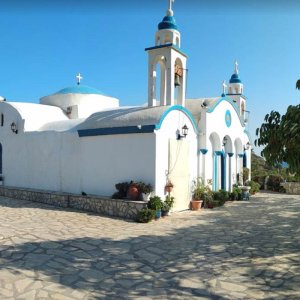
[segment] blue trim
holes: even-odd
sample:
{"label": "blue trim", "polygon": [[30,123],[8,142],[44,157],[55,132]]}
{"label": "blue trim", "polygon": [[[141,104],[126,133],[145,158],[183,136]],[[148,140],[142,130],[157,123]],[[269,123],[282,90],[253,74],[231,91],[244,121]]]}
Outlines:
{"label": "blue trim", "polygon": [[213,173],[214,177],[213,186],[213,191],[216,191],[217,189],[217,182],[218,178],[217,169],[217,157],[216,152],[214,152],[213,159],[213,165],[214,175]]}
{"label": "blue trim", "polygon": [[157,49],[170,47],[175,50],[177,51],[184,56],[187,57],[187,53],[186,55],[180,48],[175,45],[171,43],[166,43],[168,44],[161,45],[145,48],[145,52],[146,51]]}
{"label": "blue trim", "polygon": [[214,151],[214,153],[218,156],[223,155],[224,152],[222,151]]}
{"label": "blue trim", "polygon": [[204,156],[208,151],[208,149],[199,149],[199,153],[200,151]]}
{"label": "blue trim", "polygon": [[227,127],[230,127],[232,122],[232,118],[231,115],[230,110],[226,110],[225,117],[225,122]]}
{"label": "blue trim", "polygon": [[226,157],[222,151],[221,160],[221,189],[225,190],[226,188]]}
{"label": "blue trim", "polygon": [[232,157],[234,154],[235,153],[227,153],[229,157]]}
{"label": "blue trim", "polygon": [[107,128],[86,129],[82,130],[78,130],[78,133],[79,137],[97,136],[102,135],[108,135],[125,134],[146,133],[153,133],[156,127],[155,125],[145,125],[140,128],[136,126],[119,127]]}
{"label": "blue trim", "polygon": [[145,48],[145,51],[156,49],[162,48],[169,47],[173,45],[172,43],[167,43],[167,44],[155,46],[151,47]]}
{"label": "blue trim", "polygon": [[247,166],[247,156],[246,152],[244,152],[243,159],[243,167],[246,168]]}
{"label": "blue trim", "polygon": [[223,97],[218,100],[212,107],[207,109],[208,114],[209,113],[212,113],[215,109],[222,101],[226,101],[232,105],[236,112],[242,126],[244,127],[244,123],[240,115],[238,106],[237,105],[233,100],[226,96],[227,97]]}
{"label": "blue trim", "polygon": [[199,132],[198,127],[194,118],[190,111],[184,107],[179,105],[175,105],[173,106],[172,106],[165,111],[160,119],[159,123],[156,125],[156,129],[160,129],[164,120],[169,113],[174,110],[178,110],[182,112],[187,115],[187,116],[190,120],[194,128],[194,131],[198,134]]}
{"label": "blue trim", "polygon": [[244,154],[242,153],[238,154],[239,159],[240,158],[243,158]]}

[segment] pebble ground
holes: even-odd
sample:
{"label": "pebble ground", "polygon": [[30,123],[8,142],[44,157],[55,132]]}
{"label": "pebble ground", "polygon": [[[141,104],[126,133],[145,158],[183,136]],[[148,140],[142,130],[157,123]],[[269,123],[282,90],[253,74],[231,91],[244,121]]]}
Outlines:
{"label": "pebble ground", "polygon": [[0,198],[0,299],[171,299],[300,299],[300,196],[290,195],[261,193],[247,201],[226,203],[225,207],[197,212],[186,211],[148,224],[142,224],[75,211],[62,209],[32,202]]}

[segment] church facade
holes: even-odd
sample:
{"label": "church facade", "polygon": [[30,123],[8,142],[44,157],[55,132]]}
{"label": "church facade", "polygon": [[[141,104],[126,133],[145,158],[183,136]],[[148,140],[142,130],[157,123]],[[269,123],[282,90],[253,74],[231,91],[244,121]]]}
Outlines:
{"label": "church facade", "polygon": [[49,96],[41,98],[39,104],[30,103],[10,102],[3,99],[0,102],[0,163],[1,183],[6,186],[21,187],[78,194],[82,193],[109,196],[115,193],[115,183],[134,180],[153,184],[155,195],[165,197],[165,184],[170,181],[174,186],[172,194],[175,198],[175,211],[188,209],[192,193],[193,180],[199,177],[214,190],[224,189],[230,191],[238,179],[243,167],[250,167],[251,148],[249,136],[246,129],[247,120],[246,99],[243,93],[243,84],[240,78],[237,63],[228,85],[224,83],[222,97],[186,99],[186,81],[187,57],[181,48],[181,37],[174,18],[171,1],[165,16],[158,26],[154,46],[145,49],[148,54],[148,105],[132,107],[121,107],[118,99],[104,95],[101,91],[81,84],[79,75],[77,85],[63,89]]}

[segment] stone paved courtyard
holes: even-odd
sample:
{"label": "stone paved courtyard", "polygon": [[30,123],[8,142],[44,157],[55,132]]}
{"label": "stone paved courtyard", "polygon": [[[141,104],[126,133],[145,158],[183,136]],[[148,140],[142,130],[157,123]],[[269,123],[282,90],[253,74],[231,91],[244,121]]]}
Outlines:
{"label": "stone paved courtyard", "polygon": [[247,202],[226,203],[225,207],[197,212],[185,212],[148,224],[141,224],[84,213],[61,209],[37,203],[0,198],[0,299],[245,299],[300,299],[300,196],[261,193]]}

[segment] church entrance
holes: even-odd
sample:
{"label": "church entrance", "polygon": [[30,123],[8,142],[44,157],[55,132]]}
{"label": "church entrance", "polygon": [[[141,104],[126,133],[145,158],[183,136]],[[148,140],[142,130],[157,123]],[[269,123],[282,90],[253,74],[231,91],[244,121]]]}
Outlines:
{"label": "church entrance", "polygon": [[190,203],[189,194],[189,142],[182,140],[169,140],[169,180],[173,183],[174,187],[171,196],[175,197],[175,202],[173,210],[178,211],[189,209],[189,201]]}

